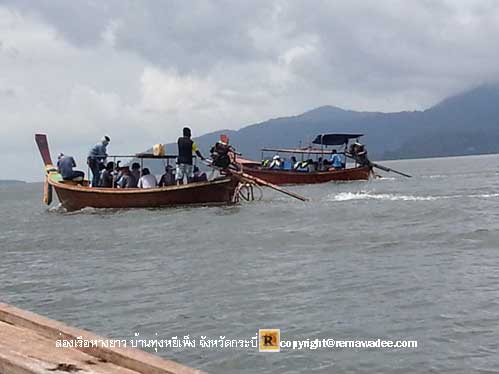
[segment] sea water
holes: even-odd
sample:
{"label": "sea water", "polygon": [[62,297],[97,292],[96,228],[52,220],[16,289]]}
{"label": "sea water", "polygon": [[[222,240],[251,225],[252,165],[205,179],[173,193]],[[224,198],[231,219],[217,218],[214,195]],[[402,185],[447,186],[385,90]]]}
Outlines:
{"label": "sea water", "polygon": [[385,164],[413,175],[410,179],[388,173],[373,181],[289,187],[312,200],[304,203],[265,189],[263,200],[226,207],[209,207],[125,210],[94,210],[66,213],[61,208],[42,206],[42,184],[30,184],[0,189],[0,246],[0,300],[109,337],[124,339],[167,339],[189,335],[190,339],[251,339],[261,328],[280,328],[281,340],[302,341],[317,339],[354,340],[384,339],[417,341],[417,348],[367,348],[283,349],[278,353],[260,353],[257,349],[199,348],[162,348],[148,351],[212,373],[403,373],[444,373],[497,372],[499,365],[498,351],[499,321],[499,204],[498,159],[497,155],[436,159],[393,161]]}

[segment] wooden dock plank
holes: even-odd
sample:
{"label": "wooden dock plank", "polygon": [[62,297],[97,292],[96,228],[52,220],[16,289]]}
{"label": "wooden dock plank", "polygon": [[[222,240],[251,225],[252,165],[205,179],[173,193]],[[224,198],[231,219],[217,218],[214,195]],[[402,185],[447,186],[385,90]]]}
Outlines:
{"label": "wooden dock plank", "polygon": [[[0,303],[0,369],[0,373],[22,374],[27,373],[51,373],[46,369],[54,369],[60,364],[75,365],[79,368],[84,368],[84,373],[107,374],[121,373],[126,374],[136,373],[151,374],[200,374],[201,372],[169,360],[166,360],[140,350],[129,348],[86,347],[64,348],[56,348],[56,339],[74,340],[78,337],[88,340],[98,340],[105,339],[84,330],[78,329],[33,313],[19,309],[7,304]],[[94,365],[88,362],[99,363]]]}
{"label": "wooden dock plank", "polygon": [[[5,323],[0,321],[0,356],[5,357],[11,357],[13,362],[24,364],[24,370],[31,369],[44,370],[47,372],[56,368],[61,364],[68,365],[72,365],[78,369],[85,370],[85,373],[98,374],[138,374],[134,371],[120,367],[112,363],[105,362],[79,350],[70,348],[55,348],[55,342],[30,330]],[[63,349],[64,354],[61,355]]]}

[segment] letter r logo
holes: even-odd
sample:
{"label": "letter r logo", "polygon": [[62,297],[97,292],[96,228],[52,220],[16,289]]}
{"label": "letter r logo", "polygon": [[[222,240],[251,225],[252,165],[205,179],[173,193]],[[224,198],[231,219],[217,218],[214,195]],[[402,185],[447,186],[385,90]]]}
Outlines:
{"label": "letter r logo", "polygon": [[280,329],[259,329],[259,352],[280,352]]}

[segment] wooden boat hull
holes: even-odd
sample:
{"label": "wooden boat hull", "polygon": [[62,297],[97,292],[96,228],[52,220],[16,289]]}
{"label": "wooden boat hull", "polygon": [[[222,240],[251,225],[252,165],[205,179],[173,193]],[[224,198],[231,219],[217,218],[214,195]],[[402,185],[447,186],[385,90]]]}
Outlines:
{"label": "wooden boat hull", "polygon": [[248,174],[266,181],[277,185],[294,184],[310,184],[323,183],[333,181],[343,181],[368,180],[371,174],[371,168],[367,167],[347,168],[349,169],[315,172],[300,172],[281,170],[265,169],[259,166],[254,166],[248,165],[243,167],[243,171]]}
{"label": "wooden boat hull", "polygon": [[99,208],[149,208],[182,205],[196,205],[229,204],[233,202],[239,181],[232,177],[206,182],[192,183],[184,185],[150,189],[128,189],[106,188],[95,188],[59,182],[49,177],[49,183],[54,189],[62,206],[70,211],[79,210],[86,207]]}

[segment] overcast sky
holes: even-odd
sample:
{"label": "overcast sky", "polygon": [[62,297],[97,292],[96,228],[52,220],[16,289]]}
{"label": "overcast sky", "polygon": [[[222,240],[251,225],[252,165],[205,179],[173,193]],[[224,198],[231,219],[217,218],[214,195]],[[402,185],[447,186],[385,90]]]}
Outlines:
{"label": "overcast sky", "polygon": [[322,105],[333,105],[348,109],[391,111],[425,109],[447,96],[488,81],[496,81],[499,74],[499,5],[496,1],[420,0],[271,1],[267,0],[174,1],[104,0],[0,0],[0,156],[4,163],[2,178],[37,180],[43,179],[42,164],[33,140],[34,132],[47,132],[53,155],[61,151],[75,156],[85,172],[85,152],[106,133],[111,137],[110,153],[139,152],[157,143],[175,141],[186,123],[192,127],[194,136],[222,128],[235,129],[271,118],[298,114]]}

